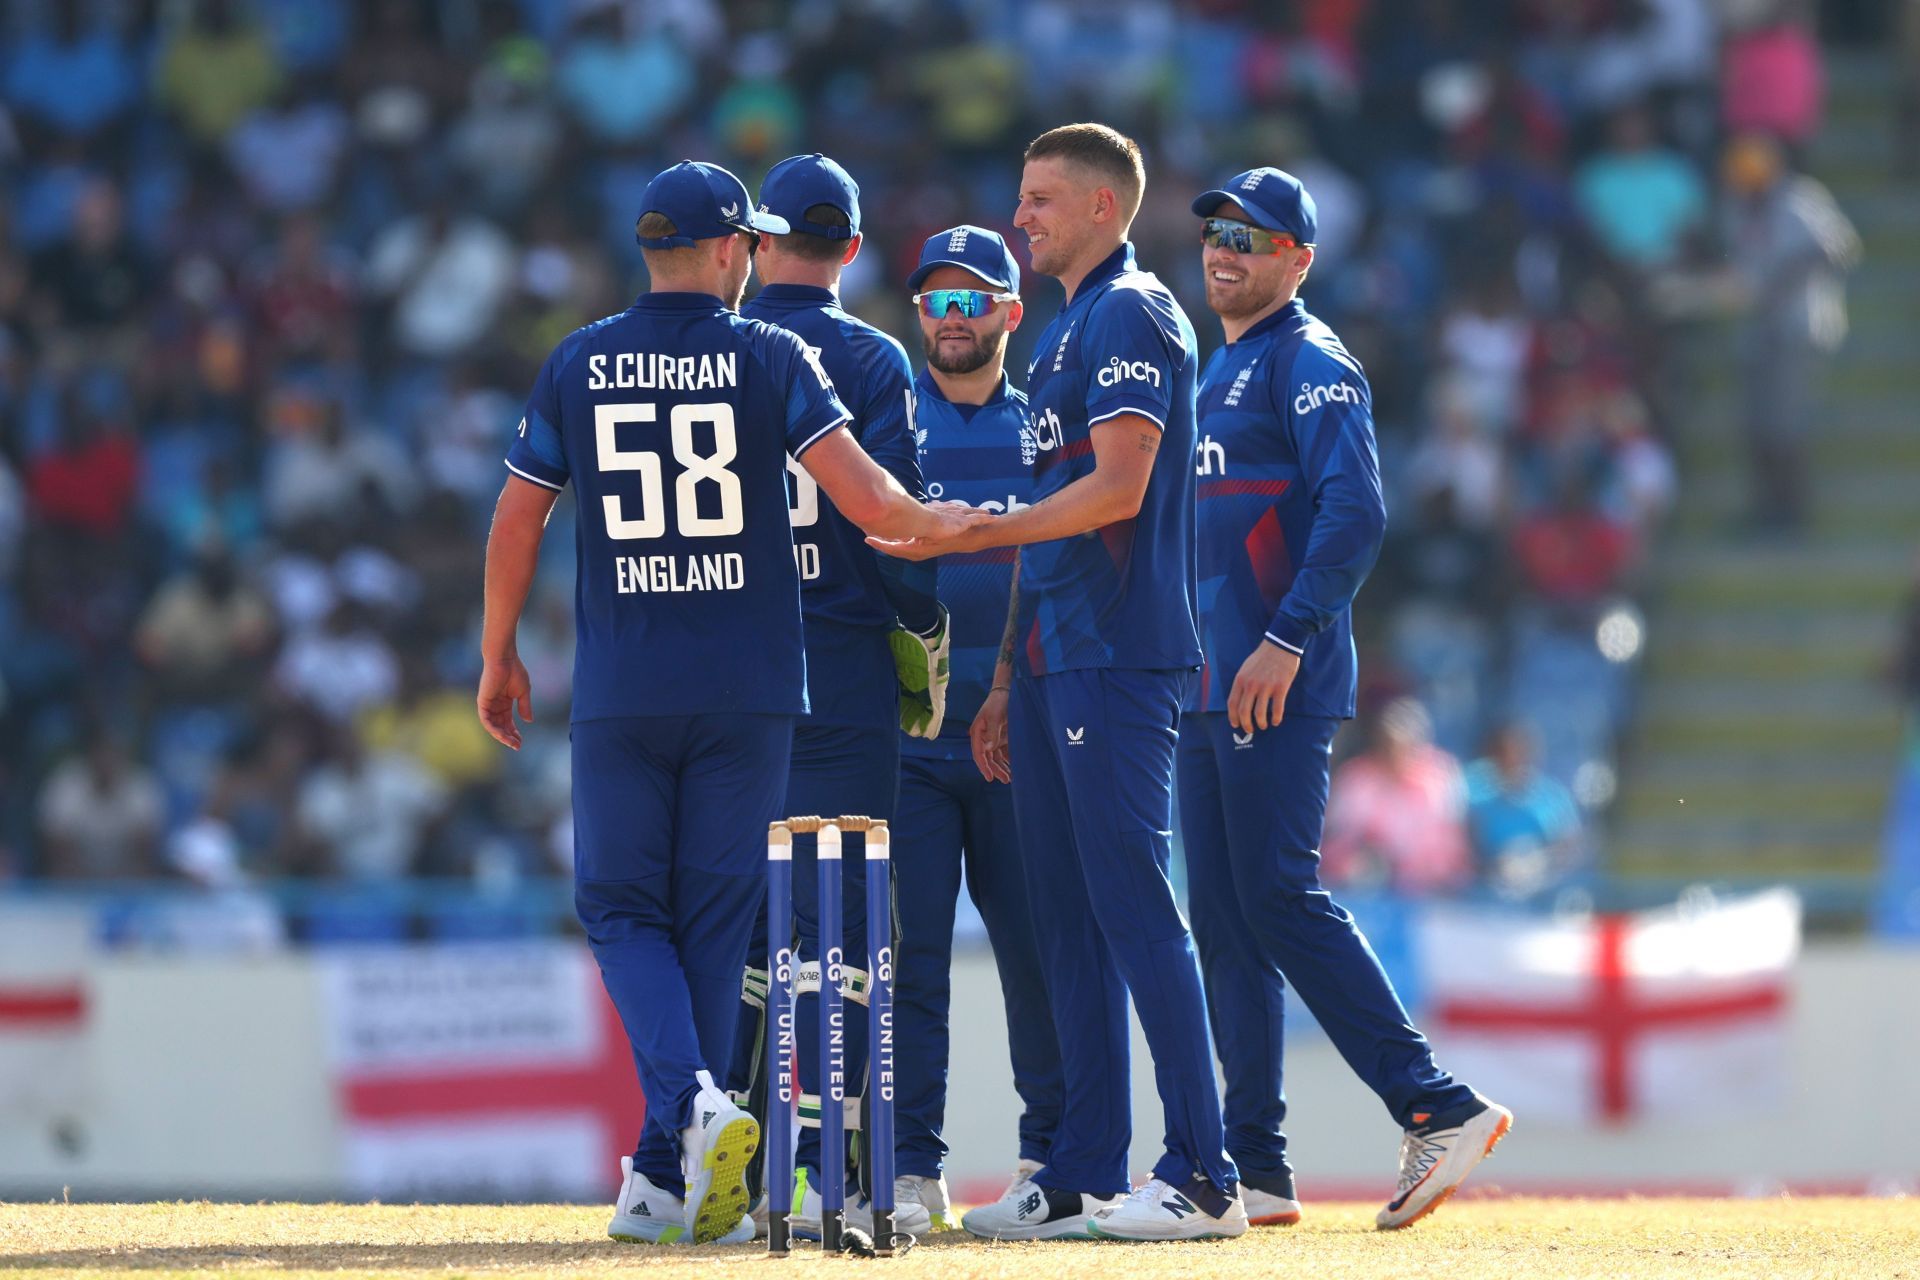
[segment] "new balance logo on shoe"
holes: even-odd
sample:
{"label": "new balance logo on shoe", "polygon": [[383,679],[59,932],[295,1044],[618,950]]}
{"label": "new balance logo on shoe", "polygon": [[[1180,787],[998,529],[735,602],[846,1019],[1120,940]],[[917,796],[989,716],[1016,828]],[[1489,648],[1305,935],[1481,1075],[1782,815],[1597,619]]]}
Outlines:
{"label": "new balance logo on shoe", "polygon": [[1197,1212],[1196,1207],[1189,1201],[1176,1192],[1163,1202],[1163,1207],[1177,1219],[1183,1218],[1192,1213]]}
{"label": "new balance logo on shoe", "polygon": [[1044,1206],[1043,1194],[1038,1190],[1034,1190],[1021,1200],[1018,1211],[1020,1217],[1029,1218],[1040,1212]]}

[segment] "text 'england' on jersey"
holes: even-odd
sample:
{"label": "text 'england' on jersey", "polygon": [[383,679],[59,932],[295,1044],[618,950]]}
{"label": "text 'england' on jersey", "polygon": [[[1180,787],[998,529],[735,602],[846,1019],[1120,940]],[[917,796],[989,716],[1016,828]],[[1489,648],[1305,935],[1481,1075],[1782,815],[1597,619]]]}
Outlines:
{"label": "text 'england' on jersey", "polygon": [[[947,401],[925,371],[916,382],[921,465],[930,500],[955,500],[1002,514],[1031,505],[1033,484],[1032,451],[1023,440],[1027,423],[1027,398],[1003,376],[999,389],[981,406],[961,406]],[[976,552],[950,554],[939,558],[938,593],[949,614],[951,653],[945,717],[940,735],[933,741],[902,735],[902,753],[925,758],[970,759],[969,728],[989,692],[1005,628],[1015,560],[1014,548],[994,548]]]}
{"label": "text 'england' on jersey", "polygon": [[[1371,393],[1363,371],[1332,331],[1295,300],[1212,354],[1202,375],[1198,397],[1199,441],[1193,458],[1197,479],[1199,606],[1205,663],[1186,704],[1189,710],[1224,711],[1237,671],[1277,624],[1294,643],[1299,627],[1311,628],[1286,705],[1288,713],[1343,719],[1354,714],[1358,676],[1349,602],[1373,561],[1384,513],[1371,413]],[[1316,536],[1321,567],[1301,575]]]}
{"label": "text 'england' on jersey", "polygon": [[728,311],[712,295],[653,293],[623,312],[577,330],[558,345],[539,373],[505,461],[515,475],[556,490],[572,483],[578,497],[574,719],[729,712],[804,714],[807,703],[798,588],[787,504],[787,463],[849,418],[824,370],[795,336]]}
{"label": "text 'england' on jersey", "polygon": [[1196,667],[1200,661],[1194,598],[1194,401],[1198,368],[1195,331],[1169,290],[1156,276],[1138,269],[1129,243],[1091,271],[1039,340],[1028,374],[1029,422],[1026,440],[1035,465],[1034,501],[1039,501],[1095,470],[1091,428],[1123,414],[1135,414],[1155,424],[1161,436],[1145,496],[1137,516],[1082,535],[1036,544],[1022,549],[1015,658],[1021,673],[1034,675],[1079,668],[1175,669]]}

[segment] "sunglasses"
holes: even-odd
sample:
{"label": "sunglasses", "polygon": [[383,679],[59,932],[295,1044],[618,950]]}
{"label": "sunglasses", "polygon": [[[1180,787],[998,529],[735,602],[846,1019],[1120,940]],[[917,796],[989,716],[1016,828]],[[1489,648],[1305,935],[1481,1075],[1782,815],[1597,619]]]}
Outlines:
{"label": "sunglasses", "polygon": [[1221,218],[1207,218],[1203,220],[1202,237],[1205,245],[1214,248],[1227,248],[1241,254],[1276,255],[1282,252],[1301,247],[1292,236]]}
{"label": "sunglasses", "polygon": [[737,225],[732,228],[738,234],[748,238],[750,255],[756,253],[761,243],[761,234],[755,229]]}
{"label": "sunglasses", "polygon": [[913,301],[919,305],[921,313],[931,319],[945,319],[950,309],[957,307],[964,318],[979,318],[990,314],[996,303],[1018,300],[1019,294],[1004,292],[991,292],[973,289],[936,289],[913,295]]}

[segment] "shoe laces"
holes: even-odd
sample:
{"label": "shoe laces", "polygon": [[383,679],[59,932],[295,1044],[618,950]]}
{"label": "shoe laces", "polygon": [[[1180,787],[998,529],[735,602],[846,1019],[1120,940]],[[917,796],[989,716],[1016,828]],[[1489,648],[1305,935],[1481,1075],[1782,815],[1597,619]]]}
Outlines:
{"label": "shoe laces", "polygon": [[1019,1188],[1031,1182],[1034,1174],[1018,1169],[1010,1179],[1002,1193],[1002,1199],[1008,1198]]}
{"label": "shoe laces", "polygon": [[1127,1199],[1149,1205],[1157,1205],[1164,1195],[1172,1190],[1171,1184],[1159,1178],[1150,1178],[1145,1184],[1131,1192]]}
{"label": "shoe laces", "polygon": [[1417,1184],[1429,1174],[1433,1167],[1447,1152],[1449,1146],[1441,1139],[1453,1136],[1454,1131],[1425,1135],[1409,1130],[1404,1132],[1399,1159],[1399,1173],[1398,1192],[1404,1193]]}

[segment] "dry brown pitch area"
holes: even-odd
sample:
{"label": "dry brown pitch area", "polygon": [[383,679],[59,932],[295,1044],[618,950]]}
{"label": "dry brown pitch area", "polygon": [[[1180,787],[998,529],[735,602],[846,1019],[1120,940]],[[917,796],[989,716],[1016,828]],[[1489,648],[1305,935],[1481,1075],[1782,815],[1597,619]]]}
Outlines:
{"label": "dry brown pitch area", "polygon": [[809,1249],[783,1261],[768,1259],[758,1247],[692,1249],[619,1245],[604,1239],[605,1211],[564,1205],[503,1207],[174,1203],[125,1205],[0,1204],[0,1276],[165,1276],[213,1272],[232,1276],[367,1275],[379,1277],[530,1276],[577,1278],[644,1274],[644,1280],[729,1274],[824,1276],[850,1268],[881,1268],[902,1280],[1182,1280],[1195,1276],[1272,1280],[1276,1277],[1582,1277],[1710,1279],[1717,1277],[1903,1277],[1920,1280],[1920,1200],[1828,1199],[1582,1201],[1496,1198],[1456,1202],[1409,1231],[1387,1235],[1371,1230],[1372,1205],[1314,1204],[1302,1226],[1258,1230],[1242,1240],[1184,1245],[1132,1245],[1117,1243],[989,1244],[942,1232],[902,1259],[868,1261],[820,1258]]}

